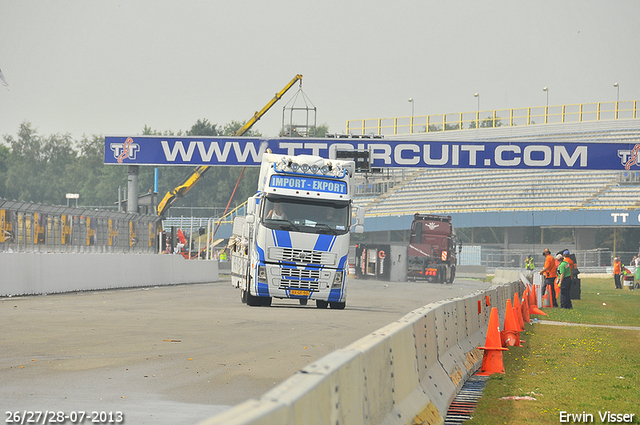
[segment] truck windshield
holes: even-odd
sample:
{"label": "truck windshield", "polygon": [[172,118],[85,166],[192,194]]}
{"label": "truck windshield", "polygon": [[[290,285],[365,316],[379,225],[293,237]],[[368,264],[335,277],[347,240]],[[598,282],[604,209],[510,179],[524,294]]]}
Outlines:
{"label": "truck windshield", "polygon": [[281,230],[293,230],[308,233],[343,234],[349,232],[350,219],[348,203],[333,203],[278,197],[265,197],[262,203],[262,222],[266,227]]}

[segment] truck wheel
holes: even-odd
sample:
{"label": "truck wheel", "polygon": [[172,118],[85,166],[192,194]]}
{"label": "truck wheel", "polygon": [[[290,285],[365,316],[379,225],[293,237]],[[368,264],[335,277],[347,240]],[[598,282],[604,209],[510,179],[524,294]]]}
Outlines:
{"label": "truck wheel", "polygon": [[299,299],[299,300],[300,305],[304,305],[303,306],[307,305],[308,301],[308,299],[304,298],[306,299]]}
{"label": "truck wheel", "polygon": [[320,309],[325,309],[327,308],[329,303],[326,301],[320,300],[316,300],[316,307]]}
{"label": "truck wheel", "polygon": [[260,306],[261,304],[261,302],[260,297],[253,296],[253,295],[248,292],[250,291],[246,291],[246,300],[247,300],[246,304],[249,306]]}
{"label": "truck wheel", "polygon": [[456,270],[456,267],[452,267],[451,271],[451,275],[449,280],[448,283],[451,284],[454,282]]}
{"label": "truck wheel", "polygon": [[246,304],[247,302],[247,291],[243,290],[241,290],[241,299],[242,303]]}
{"label": "truck wheel", "polygon": [[254,307],[257,306],[263,306],[267,307],[271,306],[272,301],[272,297],[265,297],[255,296],[251,295],[247,290],[247,305]]}
{"label": "truck wheel", "polygon": [[345,309],[346,305],[346,302],[330,302],[330,305],[331,309],[341,309],[339,310]]}

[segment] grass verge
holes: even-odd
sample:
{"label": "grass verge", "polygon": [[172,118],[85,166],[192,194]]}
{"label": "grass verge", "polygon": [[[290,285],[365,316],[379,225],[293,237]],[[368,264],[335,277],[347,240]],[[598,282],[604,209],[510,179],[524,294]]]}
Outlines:
{"label": "grass verge", "polygon": [[[492,375],[472,419],[464,424],[539,424],[578,423],[609,423],[599,417],[608,411],[615,414],[634,414],[632,423],[640,423],[640,330],[630,330],[533,324],[526,326],[524,347],[512,347],[502,354],[506,373]],[[541,319],[579,323],[640,326],[640,291],[614,290],[612,279],[582,279],[582,300],[573,300],[574,310],[544,309],[550,315]],[[562,422],[561,412],[568,414],[588,414],[593,416],[580,419],[568,417],[566,422]],[[537,400],[499,400],[511,396],[530,396]]]}
{"label": "grass verge", "polygon": [[609,279],[600,278],[596,279],[581,279],[581,286],[582,290],[581,299],[572,301],[574,308],[570,310],[556,308],[543,310],[548,316],[541,316],[540,319],[577,323],[640,326],[640,290],[630,291],[626,289],[620,290],[614,289],[613,278]]}

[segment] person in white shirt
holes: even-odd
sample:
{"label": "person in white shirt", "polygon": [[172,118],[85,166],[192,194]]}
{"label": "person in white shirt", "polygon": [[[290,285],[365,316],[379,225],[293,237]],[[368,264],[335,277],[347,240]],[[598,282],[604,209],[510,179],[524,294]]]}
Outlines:
{"label": "person in white shirt", "polygon": [[268,219],[277,220],[287,220],[287,217],[283,209],[283,207],[281,203],[274,203],[274,208],[270,211],[269,212],[266,218]]}

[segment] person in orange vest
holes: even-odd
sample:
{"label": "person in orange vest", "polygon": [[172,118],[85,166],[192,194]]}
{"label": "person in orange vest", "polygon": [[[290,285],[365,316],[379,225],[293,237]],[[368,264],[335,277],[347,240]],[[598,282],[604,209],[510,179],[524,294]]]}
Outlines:
{"label": "person in orange vest", "polygon": [[563,253],[563,256],[565,260],[569,265],[572,272],[575,267],[575,264],[571,258],[570,259],[570,254],[569,250],[565,250]]}
{"label": "person in orange vest", "polygon": [[613,272],[615,287],[615,289],[622,289],[621,278],[620,279],[622,265],[620,259],[617,257],[614,258],[613,267]]}
{"label": "person in orange vest", "polygon": [[544,275],[544,279],[542,287],[542,294],[544,295],[547,287],[549,289],[549,293],[552,299],[553,307],[558,307],[557,300],[557,295],[555,292],[555,287],[554,283],[557,277],[556,267],[556,263],[548,248],[546,248],[543,253],[545,260],[544,268],[540,271],[540,275]]}

